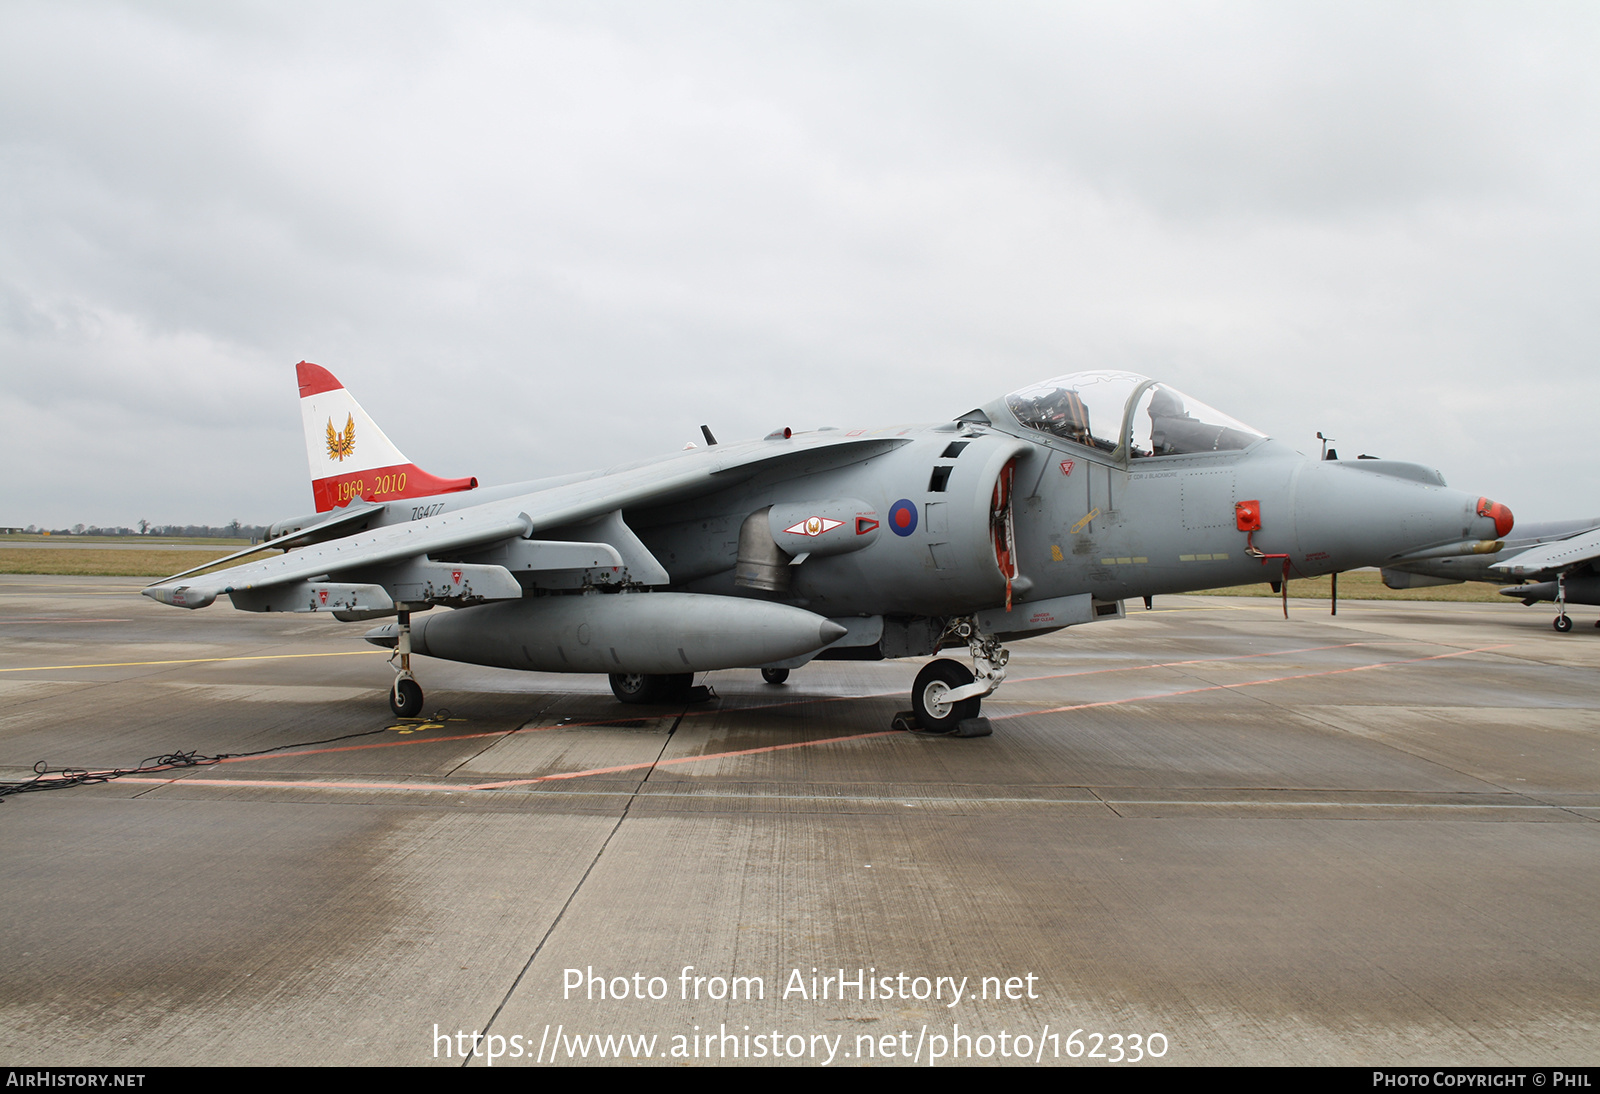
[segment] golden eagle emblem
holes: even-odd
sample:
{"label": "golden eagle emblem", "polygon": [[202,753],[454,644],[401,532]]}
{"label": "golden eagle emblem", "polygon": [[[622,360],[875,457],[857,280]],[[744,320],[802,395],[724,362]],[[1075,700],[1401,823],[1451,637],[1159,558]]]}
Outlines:
{"label": "golden eagle emblem", "polygon": [[347,424],[342,432],[336,430],[330,418],[326,430],[326,442],[329,459],[336,459],[341,462],[347,457],[353,457],[354,445],[354,428],[353,415],[347,415]]}

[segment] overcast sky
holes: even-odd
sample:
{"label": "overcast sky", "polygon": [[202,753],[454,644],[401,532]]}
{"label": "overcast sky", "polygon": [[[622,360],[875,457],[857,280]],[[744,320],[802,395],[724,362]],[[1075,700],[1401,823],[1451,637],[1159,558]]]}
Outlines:
{"label": "overcast sky", "polygon": [[705,421],[725,440],[791,428],[941,420],[1044,377],[1087,368],[1126,368],[1153,375],[1309,453],[1322,429],[1347,459],[1362,451],[1436,465],[1453,485],[1504,500],[1524,520],[1600,515],[1600,457],[1592,450],[1600,401],[1600,4],[1566,4],[707,3],[37,4],[7,0],[0,26],[0,524],[270,521],[312,509],[292,365],[305,358],[335,372],[410,458],[436,474],[507,482],[681,448]]}

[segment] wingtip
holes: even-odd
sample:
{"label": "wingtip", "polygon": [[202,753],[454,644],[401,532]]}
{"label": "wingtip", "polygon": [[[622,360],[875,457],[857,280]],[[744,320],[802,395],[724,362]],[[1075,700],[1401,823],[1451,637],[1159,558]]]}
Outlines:
{"label": "wingtip", "polygon": [[187,585],[158,584],[147,587],[141,591],[143,595],[167,605],[192,609],[204,608],[215,601],[217,594],[216,590],[203,590]]}

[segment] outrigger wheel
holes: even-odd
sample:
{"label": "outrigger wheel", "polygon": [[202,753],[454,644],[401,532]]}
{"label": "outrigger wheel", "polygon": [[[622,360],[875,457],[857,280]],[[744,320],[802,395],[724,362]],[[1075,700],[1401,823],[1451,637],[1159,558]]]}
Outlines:
{"label": "outrigger wheel", "polygon": [[1573,628],[1573,623],[1570,617],[1565,614],[1560,614],[1553,622],[1553,626],[1556,631],[1562,633],[1570,632]]}
{"label": "outrigger wheel", "polygon": [[773,685],[783,685],[790,674],[790,670],[783,668],[762,668],[761,674],[766,684]]}
{"label": "outrigger wheel", "polygon": [[422,690],[410,672],[411,641],[410,620],[411,611],[404,605],[400,605],[397,614],[397,633],[395,653],[391,659],[398,658],[399,666],[390,694],[390,707],[397,717],[414,718],[422,712],[424,697]]}
{"label": "outrigger wheel", "polygon": [[422,690],[415,680],[409,677],[397,677],[390,695],[390,706],[395,715],[399,717],[410,718],[418,716],[423,709],[424,695]]}
{"label": "outrigger wheel", "polygon": [[955,689],[975,682],[974,673],[964,665],[952,659],[940,658],[929,662],[919,672],[912,688],[912,702],[915,719],[926,733],[946,733],[954,731],[962,721],[978,717],[982,698],[971,698],[952,703],[945,698]]}

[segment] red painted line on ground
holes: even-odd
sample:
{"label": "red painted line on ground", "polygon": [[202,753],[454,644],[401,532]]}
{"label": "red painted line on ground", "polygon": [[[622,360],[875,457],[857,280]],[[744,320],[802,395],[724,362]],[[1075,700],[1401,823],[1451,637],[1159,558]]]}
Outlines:
{"label": "red painted line on ground", "polygon": [[179,786],[199,785],[225,787],[343,789],[459,792],[467,788],[457,785],[385,783],[335,782],[279,780],[247,780],[184,778],[162,779],[135,777],[124,777],[114,781]]}
{"label": "red painted line on ground", "polygon": [[211,779],[190,777],[164,778],[125,776],[115,781],[157,785],[273,788],[343,789],[389,791],[460,792],[470,790],[484,790],[670,765],[690,763],[891,735],[901,732],[892,730],[798,742],[697,756],[562,773],[534,778],[484,784],[468,785],[289,780]]}
{"label": "red painted line on ground", "polygon": [[889,730],[804,741],[689,757],[646,762],[555,774],[532,778],[473,785],[468,789],[487,790],[550,781],[705,761],[879,737],[900,734],[901,730]]}
{"label": "red painted line on ground", "polygon": [[1505,648],[1512,644],[1507,643],[1419,658],[1387,662],[1237,683],[1216,685],[1170,692],[1154,693],[1146,695],[990,716],[990,721],[1064,712],[1161,699],[1221,690],[1228,690],[1269,684],[1420,663]]}
{"label": "red painted line on ground", "polygon": [[271,753],[249,756],[233,756],[222,759],[218,763],[234,763],[305,756],[421,744],[505,736],[521,730],[498,730],[413,740],[396,740],[356,745]]}
{"label": "red painted line on ground", "polygon": [[442,737],[430,737],[286,752],[274,752],[262,755],[229,757],[218,762],[231,763],[342,752],[448,742],[518,734],[568,728],[603,725],[607,725],[618,720],[614,717],[581,722],[566,722],[535,726],[521,726],[514,729],[489,731],[454,735]]}

